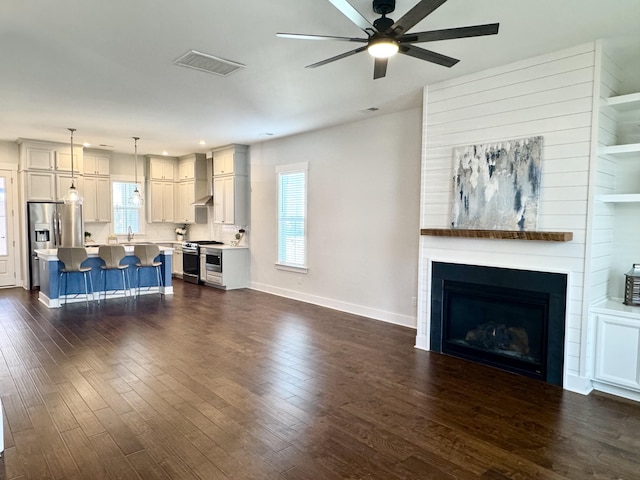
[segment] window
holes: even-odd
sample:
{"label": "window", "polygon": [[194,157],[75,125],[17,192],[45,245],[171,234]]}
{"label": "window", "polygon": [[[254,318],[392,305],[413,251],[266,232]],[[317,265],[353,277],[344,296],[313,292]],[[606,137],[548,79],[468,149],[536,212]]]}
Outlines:
{"label": "window", "polygon": [[136,186],[135,182],[125,182],[115,181],[112,183],[113,213],[113,221],[114,233],[118,235],[123,235],[128,233],[129,226],[134,234],[141,233],[141,209],[134,206],[131,202],[131,198]]}
{"label": "window", "polygon": [[284,165],[277,168],[278,180],[278,258],[277,265],[298,269],[306,269],[306,227],[307,193],[307,163],[302,164]]}

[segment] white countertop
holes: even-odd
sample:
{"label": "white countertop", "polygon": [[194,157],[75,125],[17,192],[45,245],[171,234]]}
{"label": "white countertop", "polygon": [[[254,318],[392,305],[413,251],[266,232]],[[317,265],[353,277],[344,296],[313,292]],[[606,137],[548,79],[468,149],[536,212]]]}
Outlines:
{"label": "white countertop", "polygon": [[[57,255],[57,249],[36,249],[35,252],[38,256],[39,259],[47,261],[54,261],[58,260]],[[87,247],[86,249],[89,257],[98,257],[98,252],[99,248],[97,247]],[[173,248],[160,246],[159,247],[160,252],[166,255],[172,255],[174,250]],[[123,245],[125,249],[126,255],[134,255],[134,245]],[[161,242],[164,243],[169,243],[167,242]]]}

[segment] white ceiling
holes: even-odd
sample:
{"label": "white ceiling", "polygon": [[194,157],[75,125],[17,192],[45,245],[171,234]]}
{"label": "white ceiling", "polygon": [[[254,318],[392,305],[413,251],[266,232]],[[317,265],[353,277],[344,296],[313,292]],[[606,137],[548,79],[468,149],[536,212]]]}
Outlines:
{"label": "white ceiling", "polygon": [[[139,152],[177,156],[231,143],[253,143],[420,105],[422,86],[601,38],[614,38],[617,59],[625,65],[632,63],[640,76],[640,0],[450,0],[411,30],[418,31],[499,22],[501,32],[495,36],[434,42],[425,47],[461,60],[450,69],[401,55],[391,58],[385,79],[372,80],[373,59],[365,52],[316,69],[304,69],[307,65],[360,46],[341,42],[320,42],[276,38],[276,31],[344,36],[363,36],[362,32],[326,0],[2,0],[0,19],[0,140],[15,141],[17,137],[68,142],[67,126],[77,128],[76,141],[108,145],[121,152],[132,153],[132,136],[140,136]],[[173,61],[191,49],[245,64],[246,68],[226,78],[172,65]],[[370,0],[351,0],[352,5],[372,21],[376,18]],[[397,0],[396,10],[390,17],[397,20],[418,0]],[[364,112],[369,107],[381,108],[377,113]]]}

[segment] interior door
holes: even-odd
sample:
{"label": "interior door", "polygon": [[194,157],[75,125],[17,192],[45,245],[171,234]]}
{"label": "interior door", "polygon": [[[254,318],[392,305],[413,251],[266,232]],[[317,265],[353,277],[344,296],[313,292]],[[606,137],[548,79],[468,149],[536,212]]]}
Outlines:
{"label": "interior door", "polygon": [[15,266],[15,246],[14,235],[13,198],[15,183],[12,172],[7,170],[0,170],[0,287],[16,285]]}

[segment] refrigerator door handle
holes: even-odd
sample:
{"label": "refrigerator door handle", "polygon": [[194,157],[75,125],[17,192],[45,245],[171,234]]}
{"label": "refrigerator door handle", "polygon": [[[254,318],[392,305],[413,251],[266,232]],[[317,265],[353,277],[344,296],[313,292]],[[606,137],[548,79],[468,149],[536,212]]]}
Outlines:
{"label": "refrigerator door handle", "polygon": [[59,214],[56,210],[55,212],[54,210],[52,222],[53,232],[54,247],[59,247],[61,243],[60,234],[60,223]]}

